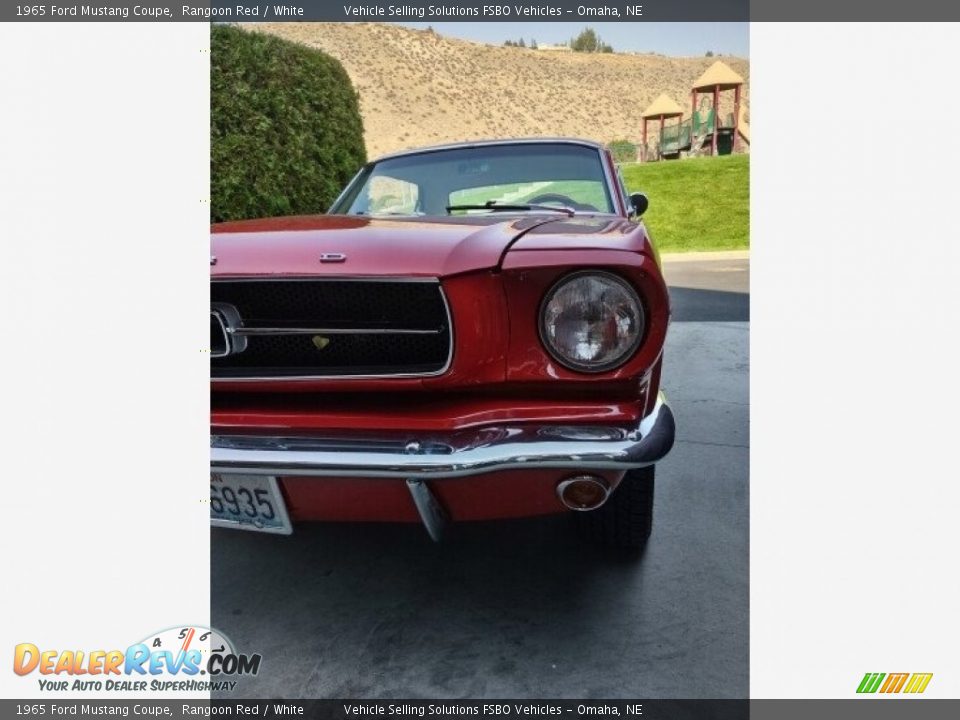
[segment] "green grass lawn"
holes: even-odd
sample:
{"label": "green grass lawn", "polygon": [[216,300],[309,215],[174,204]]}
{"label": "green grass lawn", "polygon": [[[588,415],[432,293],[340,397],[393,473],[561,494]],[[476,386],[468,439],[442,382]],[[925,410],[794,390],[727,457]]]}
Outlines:
{"label": "green grass lawn", "polygon": [[648,196],[650,205],[643,219],[660,252],[679,252],[745,249],[749,247],[749,155],[730,155],[626,165],[622,168],[628,192],[642,191]]}

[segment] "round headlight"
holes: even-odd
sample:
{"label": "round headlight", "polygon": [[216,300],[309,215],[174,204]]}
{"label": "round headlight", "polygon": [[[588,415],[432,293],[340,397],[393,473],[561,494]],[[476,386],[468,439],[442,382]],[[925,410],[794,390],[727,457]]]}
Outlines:
{"label": "round headlight", "polygon": [[627,282],[612,274],[599,272],[583,272],[566,277],[555,285],[546,295],[541,309],[540,330],[542,340],[549,353],[561,364],[571,369],[584,372],[602,372],[616,367],[627,361],[637,349],[642,337],[645,321],[643,308],[637,294]]}

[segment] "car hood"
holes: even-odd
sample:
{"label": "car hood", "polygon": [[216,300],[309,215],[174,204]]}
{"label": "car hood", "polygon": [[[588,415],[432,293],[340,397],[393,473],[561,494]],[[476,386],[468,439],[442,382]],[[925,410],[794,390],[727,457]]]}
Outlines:
{"label": "car hood", "polygon": [[[351,216],[323,215],[279,218],[222,223],[212,226],[211,245],[212,274],[217,277],[244,276],[413,276],[444,277],[474,270],[497,267],[510,244],[537,226],[556,221],[556,216],[533,215],[524,217],[376,218]],[[321,255],[332,254],[335,261],[321,263]]]}

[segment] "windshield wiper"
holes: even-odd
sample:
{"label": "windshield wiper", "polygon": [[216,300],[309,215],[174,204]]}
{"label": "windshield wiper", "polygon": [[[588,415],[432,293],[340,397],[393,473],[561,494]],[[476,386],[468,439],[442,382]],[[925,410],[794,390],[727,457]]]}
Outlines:
{"label": "windshield wiper", "polygon": [[574,216],[576,212],[572,207],[529,203],[522,203],[512,204],[500,203],[495,200],[490,200],[482,204],[474,204],[452,205],[445,207],[449,215],[452,211],[467,210],[515,211],[531,211],[538,210],[556,212],[564,214],[570,217]]}

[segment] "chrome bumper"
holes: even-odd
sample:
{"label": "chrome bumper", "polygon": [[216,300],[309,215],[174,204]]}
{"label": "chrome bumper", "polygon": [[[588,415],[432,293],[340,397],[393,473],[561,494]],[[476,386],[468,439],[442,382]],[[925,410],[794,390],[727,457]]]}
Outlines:
{"label": "chrome bumper", "polygon": [[651,465],[666,455],[673,445],[675,428],[673,415],[661,392],[652,412],[633,427],[566,425],[526,425],[485,427],[441,435],[431,435],[403,440],[378,438],[374,436],[284,437],[211,435],[211,472],[284,476],[377,477],[421,481],[435,479],[464,477],[478,474],[517,469],[624,470]]}

